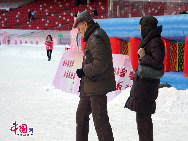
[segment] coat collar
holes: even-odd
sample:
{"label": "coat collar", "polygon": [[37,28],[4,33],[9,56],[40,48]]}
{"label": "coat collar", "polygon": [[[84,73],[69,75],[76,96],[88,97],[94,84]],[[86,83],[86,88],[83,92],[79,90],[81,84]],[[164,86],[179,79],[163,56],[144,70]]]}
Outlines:
{"label": "coat collar", "polygon": [[161,26],[159,26],[156,28],[152,29],[144,39],[142,39],[140,43],[138,48],[144,48],[153,38],[157,37],[161,37],[162,28],[162,24]]}
{"label": "coat collar", "polygon": [[93,24],[87,28],[87,29],[84,35],[83,41],[86,42],[90,36],[93,32],[93,30],[94,32],[96,28],[100,28],[100,27],[98,23],[95,23]]}

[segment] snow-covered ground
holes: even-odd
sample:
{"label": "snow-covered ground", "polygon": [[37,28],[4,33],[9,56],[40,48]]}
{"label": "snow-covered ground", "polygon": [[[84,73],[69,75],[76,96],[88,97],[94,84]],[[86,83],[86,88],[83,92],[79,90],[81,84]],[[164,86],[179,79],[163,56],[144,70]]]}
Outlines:
{"label": "snow-covered ground", "polygon": [[[52,61],[47,61],[46,51],[44,45],[1,46],[0,47],[0,141],[75,141],[76,130],[75,115],[77,107],[80,98],[76,95],[65,93],[52,87],[52,83],[61,57],[65,47],[59,46],[55,46],[52,55]],[[188,141],[188,90],[180,91],[173,88],[163,88],[159,90],[159,96],[157,100],[157,107],[156,114],[152,115],[154,127],[154,141]],[[108,103],[108,110],[115,141],[138,141],[137,129],[135,119],[135,113],[127,109],[123,108],[126,101],[129,95],[130,88],[125,90],[113,100]],[[15,121],[18,125],[27,124],[28,128],[33,128],[33,135],[25,136],[16,135],[10,129]],[[97,137],[91,116],[90,126],[89,141],[97,141]],[[16,133],[20,133],[18,129]]]}

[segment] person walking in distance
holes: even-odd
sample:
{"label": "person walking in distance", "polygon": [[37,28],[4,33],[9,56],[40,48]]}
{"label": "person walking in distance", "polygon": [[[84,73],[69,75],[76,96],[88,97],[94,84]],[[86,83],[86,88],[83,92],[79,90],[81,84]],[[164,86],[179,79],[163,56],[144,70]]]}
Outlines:
{"label": "person walking in distance", "polygon": [[[158,95],[158,90],[160,82],[160,79],[139,77],[138,72],[138,67],[135,73],[133,81],[133,85],[130,92],[130,96],[127,101],[125,105],[125,107],[131,110],[136,112],[136,120],[138,133],[139,137],[139,141],[153,141],[153,126],[152,119],[151,115],[155,113],[156,108],[156,104],[155,100],[157,99]],[[157,70],[165,69],[164,68],[163,62],[165,54],[165,49],[164,44],[161,38],[162,26],[157,26],[158,20],[154,17],[150,15],[145,15],[147,16],[143,16],[140,20],[140,29],[142,38],[140,43],[138,47],[138,54],[139,60],[141,65],[147,66]]]}
{"label": "person walking in distance", "polygon": [[34,20],[34,18],[36,11],[33,11],[31,14],[31,19]]}
{"label": "person walking in distance", "polygon": [[28,17],[30,23],[31,21],[31,10],[29,8],[28,13]]}
{"label": "person walking in distance", "polygon": [[51,35],[48,35],[46,38],[45,44],[46,46],[47,53],[48,61],[50,61],[51,60],[51,56],[53,48],[53,40]]}
{"label": "person walking in distance", "polygon": [[81,78],[80,85],[80,99],[77,110],[76,115],[76,141],[88,141],[89,125],[89,115],[92,113],[95,129],[97,133],[98,139],[100,141],[114,141],[114,139],[111,126],[109,122],[109,119],[107,111],[107,98],[106,94],[111,91],[116,91],[116,84],[115,80],[113,64],[112,59],[112,53],[110,41],[108,36],[104,30],[100,28],[99,24],[94,22],[89,12],[85,11],[78,15],[76,19],[74,24],[74,28],[77,28],[79,33],[83,34],[83,40],[86,44],[83,52],[84,52],[83,60],[81,69],[77,69],[76,73],[79,78]]}

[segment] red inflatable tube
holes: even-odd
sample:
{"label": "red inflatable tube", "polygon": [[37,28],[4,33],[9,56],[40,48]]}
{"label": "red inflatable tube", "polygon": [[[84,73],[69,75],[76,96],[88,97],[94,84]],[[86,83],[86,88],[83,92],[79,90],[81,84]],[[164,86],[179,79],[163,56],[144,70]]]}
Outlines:
{"label": "red inflatable tube", "polygon": [[185,39],[185,43],[184,54],[184,66],[183,73],[184,77],[188,77],[188,35]]}
{"label": "red inflatable tube", "polygon": [[114,54],[122,54],[122,41],[119,39],[114,37],[110,37],[110,40],[112,52]]}
{"label": "red inflatable tube", "polygon": [[170,44],[169,40],[162,38],[161,38],[163,41],[165,48],[165,56],[163,64],[164,64],[164,71],[167,72],[169,71],[170,61]]}
{"label": "red inflatable tube", "polygon": [[[122,41],[119,39],[114,37],[110,37],[110,40],[112,52],[114,54],[122,54]],[[83,42],[83,35],[81,38],[81,50],[84,51],[84,49],[86,42]]]}
{"label": "red inflatable tube", "polygon": [[135,37],[130,37],[130,58],[132,66],[134,71],[136,71],[136,69],[138,65],[138,53],[137,55],[138,48],[140,41],[141,40]]}
{"label": "red inflatable tube", "polygon": [[83,42],[83,35],[81,38],[81,50],[84,51],[84,49],[86,42]]}

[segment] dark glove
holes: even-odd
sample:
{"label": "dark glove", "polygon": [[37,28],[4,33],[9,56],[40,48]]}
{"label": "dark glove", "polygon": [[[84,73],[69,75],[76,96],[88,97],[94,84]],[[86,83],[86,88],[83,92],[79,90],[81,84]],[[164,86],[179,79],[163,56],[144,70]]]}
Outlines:
{"label": "dark glove", "polygon": [[76,72],[78,77],[81,78],[84,76],[85,76],[83,69],[77,69],[77,71]]}

